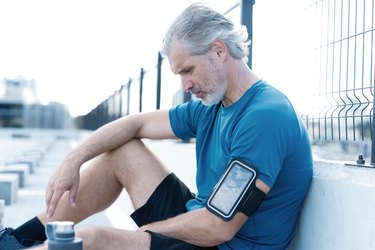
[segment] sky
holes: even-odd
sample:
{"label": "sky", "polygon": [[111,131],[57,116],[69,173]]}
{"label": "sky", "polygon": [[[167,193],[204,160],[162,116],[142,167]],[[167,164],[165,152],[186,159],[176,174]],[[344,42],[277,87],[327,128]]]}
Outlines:
{"label": "sky", "polygon": [[[82,115],[88,112],[127,82],[129,78],[138,76],[141,67],[148,68],[155,66],[157,56],[163,36],[170,23],[185,7],[195,1],[189,0],[134,1],[116,0],[66,0],[62,1],[50,0],[0,0],[0,78],[12,78],[20,75],[29,80],[34,79],[37,83],[37,93],[41,102],[46,104],[52,100],[66,104],[73,116]],[[226,11],[238,1],[218,0],[205,1],[211,6],[221,12]]]}
{"label": "sky", "polygon": [[[156,65],[157,55],[165,32],[176,16],[195,0],[162,0],[158,1],[146,0],[138,1],[108,0],[0,0],[0,79],[21,76],[29,80],[34,79],[37,84],[37,96],[44,105],[51,101],[67,104],[72,116],[85,115],[110,96],[131,78],[138,78],[141,68],[150,69]],[[254,11],[253,69],[262,77],[281,89],[287,91],[290,98],[302,103],[306,102],[302,93],[308,93],[307,84],[301,85],[299,78],[303,78],[304,70],[299,68],[302,54],[298,52],[299,44],[309,42],[305,33],[311,30],[303,28],[302,17],[290,16],[307,1],[295,0],[280,1],[276,0],[256,1]],[[240,1],[237,0],[207,0],[203,2],[222,13]],[[239,10],[228,17],[239,24]]]}

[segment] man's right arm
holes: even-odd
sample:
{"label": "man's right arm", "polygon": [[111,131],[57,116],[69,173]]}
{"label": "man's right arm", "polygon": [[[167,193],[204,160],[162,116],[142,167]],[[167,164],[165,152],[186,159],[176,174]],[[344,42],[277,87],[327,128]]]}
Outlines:
{"label": "man's right arm", "polygon": [[101,154],[115,149],[121,146],[127,142],[135,138],[165,139],[172,138],[176,138],[171,127],[169,119],[169,110],[160,110],[152,112],[136,114],[124,117],[107,124],[97,130],[77,147],[67,154],[65,158],[49,181],[46,192],[47,215],[49,218],[53,215],[57,205],[65,191],[69,191],[69,202],[74,207],[79,185],[79,170],[82,164],[91,159]]}

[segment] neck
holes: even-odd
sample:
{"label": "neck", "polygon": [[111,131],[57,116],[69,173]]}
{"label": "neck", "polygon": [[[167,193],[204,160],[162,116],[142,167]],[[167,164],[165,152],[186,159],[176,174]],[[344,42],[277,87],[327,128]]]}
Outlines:
{"label": "neck", "polygon": [[245,62],[241,60],[233,60],[232,65],[230,65],[227,75],[228,89],[222,101],[222,102],[225,107],[229,106],[234,103],[241,98],[244,93],[256,82],[260,79],[256,74],[252,72]]}

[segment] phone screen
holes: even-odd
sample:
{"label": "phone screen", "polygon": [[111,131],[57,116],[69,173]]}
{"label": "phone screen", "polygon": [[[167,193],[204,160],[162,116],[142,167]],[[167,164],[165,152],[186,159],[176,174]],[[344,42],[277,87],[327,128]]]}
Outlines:
{"label": "phone screen", "polygon": [[218,213],[225,218],[230,217],[241,200],[242,197],[250,186],[255,176],[255,171],[243,164],[235,160],[230,167],[229,167],[224,176],[220,181],[216,189],[207,204]]}

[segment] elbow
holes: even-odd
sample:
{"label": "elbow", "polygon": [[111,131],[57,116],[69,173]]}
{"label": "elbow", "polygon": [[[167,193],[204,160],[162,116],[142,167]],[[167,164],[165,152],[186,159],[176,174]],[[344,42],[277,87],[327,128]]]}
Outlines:
{"label": "elbow", "polygon": [[229,241],[233,239],[233,238],[248,218],[247,216],[241,213],[236,214],[232,220],[225,221],[207,210],[208,209],[205,208],[195,211],[199,216],[199,220],[195,220],[199,223],[194,224],[197,230],[192,230],[198,232],[200,240],[193,243],[203,247],[208,247],[217,246]]}
{"label": "elbow", "polygon": [[[227,234],[229,235],[219,235],[221,236],[214,239],[212,239],[212,240],[208,246],[218,246],[225,243],[226,242],[230,241],[234,236],[235,235],[231,235]],[[222,231],[221,232],[222,234]]]}
{"label": "elbow", "polygon": [[233,238],[237,231],[235,230],[229,225],[231,223],[222,220],[219,218],[214,218],[211,222],[206,225],[206,235],[208,236],[205,243],[206,243],[204,247],[215,246],[217,246],[229,241]]}
{"label": "elbow", "polygon": [[221,236],[218,239],[219,244],[232,240],[238,230],[238,228],[234,228],[230,221],[224,221],[220,219],[220,223],[216,228],[217,234]]}
{"label": "elbow", "polygon": [[224,243],[231,240],[234,237],[235,233],[227,227],[226,226],[222,226],[220,230],[220,226],[215,234],[219,236],[215,240],[215,244],[216,246]]}

